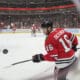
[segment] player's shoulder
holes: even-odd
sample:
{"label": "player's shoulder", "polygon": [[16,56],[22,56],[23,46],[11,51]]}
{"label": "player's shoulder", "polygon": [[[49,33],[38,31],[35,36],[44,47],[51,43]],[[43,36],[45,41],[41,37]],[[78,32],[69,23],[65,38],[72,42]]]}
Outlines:
{"label": "player's shoulder", "polygon": [[63,30],[64,32],[64,28],[57,28],[53,29],[53,30],[50,34],[50,36],[54,35],[60,31],[62,31]]}
{"label": "player's shoulder", "polygon": [[53,30],[49,35],[49,39],[53,39],[52,40],[54,39],[54,35],[56,35],[59,31],[60,33],[65,31],[64,28],[56,28],[54,29]]}

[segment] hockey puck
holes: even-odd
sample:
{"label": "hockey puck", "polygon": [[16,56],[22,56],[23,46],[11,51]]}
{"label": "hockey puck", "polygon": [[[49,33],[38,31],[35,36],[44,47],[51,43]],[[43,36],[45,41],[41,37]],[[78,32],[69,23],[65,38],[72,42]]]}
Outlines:
{"label": "hockey puck", "polygon": [[5,48],[3,51],[3,54],[7,54],[8,52],[7,48],[6,50]]}

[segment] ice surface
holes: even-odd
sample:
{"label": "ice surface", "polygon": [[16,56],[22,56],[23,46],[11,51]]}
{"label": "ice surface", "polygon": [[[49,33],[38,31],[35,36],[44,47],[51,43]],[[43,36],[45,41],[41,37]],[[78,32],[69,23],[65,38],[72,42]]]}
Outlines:
{"label": "ice surface", "polygon": [[[44,48],[44,44],[45,36],[41,35],[43,34],[38,34],[37,37],[33,37],[29,34],[25,33],[27,34],[24,33],[20,34],[12,33],[14,34],[0,34],[0,80],[53,80],[54,66],[55,64],[52,62],[43,62],[36,64],[38,63],[29,62],[17,65],[13,67],[9,68],[5,69],[7,68],[3,68],[3,67],[8,66],[13,63],[19,61],[29,59],[31,59],[34,54],[38,54],[41,53],[45,54],[46,53]],[[3,49],[7,49],[9,50],[8,54],[4,54],[2,53]],[[79,55],[79,51],[78,50],[77,55]],[[72,79],[75,80],[80,80],[80,79]],[[79,78],[78,76],[77,78]]]}
{"label": "ice surface", "polygon": [[[22,80],[24,79],[29,80],[29,78],[32,79],[30,78],[39,74],[40,75],[41,73],[46,71],[46,69],[50,70],[48,68],[52,67],[55,64],[53,63],[48,62],[44,62],[37,64],[36,63],[34,64],[33,62],[29,62],[22,64],[6,69],[2,68],[9,65],[15,62],[28,59],[31,59],[34,54],[45,53],[44,46],[44,36],[40,35],[39,35],[36,37],[31,37],[31,35],[29,34],[0,34],[0,42],[1,40],[0,45],[0,78],[3,80]],[[9,51],[9,53],[8,54],[4,54],[2,53],[3,49],[8,49]]]}

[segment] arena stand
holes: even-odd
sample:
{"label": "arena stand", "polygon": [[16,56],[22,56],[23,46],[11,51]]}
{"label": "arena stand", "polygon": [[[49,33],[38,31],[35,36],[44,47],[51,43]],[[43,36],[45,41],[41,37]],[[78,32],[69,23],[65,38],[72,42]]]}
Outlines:
{"label": "arena stand", "polygon": [[[45,20],[52,20],[54,25],[53,25],[56,29],[57,27],[66,28],[80,28],[80,18],[79,14],[80,15],[77,11],[75,5],[70,2],[70,0],[65,0],[68,2],[62,1],[64,0],[60,1],[58,0],[55,2],[52,2],[52,0],[48,1],[50,0],[42,0],[44,1],[41,3],[36,2],[36,0],[34,0],[34,5],[37,5],[38,4],[42,6],[33,7],[32,4],[33,6],[33,2],[28,2],[30,4],[28,7],[27,3],[25,5],[27,6],[21,7],[19,6],[20,4],[18,6],[18,1],[10,2],[10,0],[5,1],[7,2],[2,2],[6,4],[8,3],[10,5],[6,6],[0,6],[0,32],[11,32],[13,31],[11,30],[16,28],[16,32],[28,32],[28,30],[30,31],[32,25],[34,24],[38,27],[40,28],[42,26],[40,26],[43,21],[43,20],[47,19]],[[24,0],[22,4],[21,3],[22,6],[25,2],[25,0]],[[12,3],[15,6],[11,6]],[[47,4],[51,4],[50,5],[47,6]],[[43,4],[45,3],[45,5],[41,5]],[[1,1],[0,4],[2,4]],[[56,2],[56,5],[54,5],[55,4]],[[44,2],[46,1],[46,3]],[[53,3],[53,6],[52,4]]]}

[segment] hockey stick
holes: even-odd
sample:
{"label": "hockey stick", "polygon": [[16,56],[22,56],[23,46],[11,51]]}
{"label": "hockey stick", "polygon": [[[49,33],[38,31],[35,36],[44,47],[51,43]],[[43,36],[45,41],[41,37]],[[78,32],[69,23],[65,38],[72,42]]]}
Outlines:
{"label": "hockey stick", "polygon": [[31,61],[33,60],[31,59],[27,60],[21,61],[11,64],[10,66],[3,67],[5,68],[9,68],[16,65],[20,64]]}
{"label": "hockey stick", "polygon": [[79,49],[80,49],[80,48],[76,48]]}
{"label": "hockey stick", "polygon": [[[31,61],[33,60],[31,59],[27,60],[21,61],[11,64],[10,66],[3,67],[5,68],[9,68],[16,65],[20,64]],[[79,49],[80,49],[80,48],[76,48]]]}

